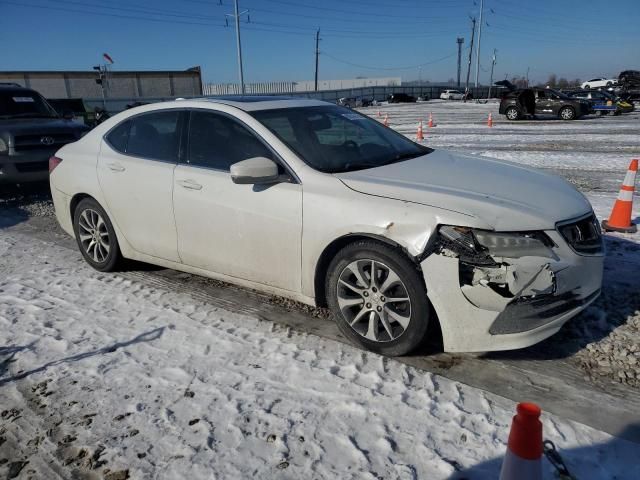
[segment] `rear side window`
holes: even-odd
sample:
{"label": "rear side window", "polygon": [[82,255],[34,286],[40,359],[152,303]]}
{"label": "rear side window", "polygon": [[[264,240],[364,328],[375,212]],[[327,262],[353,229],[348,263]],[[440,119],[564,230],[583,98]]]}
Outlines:
{"label": "rear side window", "polygon": [[175,110],[173,111],[163,111],[139,115],[130,120],[131,124],[129,131],[126,152],[128,154],[163,161],[172,161],[177,162],[179,150],[180,131],[179,126],[180,111]]}
{"label": "rear side window", "polygon": [[107,135],[106,139],[112,148],[121,153],[126,153],[128,139],[131,121],[126,121],[121,123]]}
{"label": "rear side window", "polygon": [[188,146],[188,163],[191,165],[205,167],[229,172],[231,164],[247,159],[260,156],[275,160],[274,156],[270,150],[250,131],[246,127],[226,116],[210,112],[200,111],[192,111],[190,120]]}

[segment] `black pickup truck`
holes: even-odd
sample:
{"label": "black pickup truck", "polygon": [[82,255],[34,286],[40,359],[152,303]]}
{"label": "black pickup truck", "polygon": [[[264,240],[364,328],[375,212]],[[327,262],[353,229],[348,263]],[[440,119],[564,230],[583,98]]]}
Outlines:
{"label": "black pickup truck", "polygon": [[71,120],[71,116],[60,116],[37,91],[10,83],[0,83],[0,184],[19,183],[43,180],[48,178],[48,159],[65,144],[78,140],[90,128]]}

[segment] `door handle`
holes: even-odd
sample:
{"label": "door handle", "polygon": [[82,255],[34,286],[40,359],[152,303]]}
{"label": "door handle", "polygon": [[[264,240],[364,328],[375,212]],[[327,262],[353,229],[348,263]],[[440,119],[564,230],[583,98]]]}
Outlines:
{"label": "door handle", "polygon": [[184,188],[194,190],[200,190],[202,189],[202,185],[192,180],[178,180],[180,181],[176,182]]}
{"label": "door handle", "polygon": [[125,171],[125,166],[124,168],[121,164],[115,163],[109,163],[107,165],[109,169],[115,172],[121,172]]}

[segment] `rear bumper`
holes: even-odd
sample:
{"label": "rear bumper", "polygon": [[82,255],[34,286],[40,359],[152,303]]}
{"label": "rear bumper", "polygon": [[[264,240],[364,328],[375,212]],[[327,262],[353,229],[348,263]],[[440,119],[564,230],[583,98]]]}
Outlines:
{"label": "rear bumper", "polygon": [[48,158],[56,153],[56,149],[44,149],[22,154],[4,155],[0,156],[0,184],[5,183],[18,183],[40,181],[47,180],[49,175],[48,166]]}
{"label": "rear bumper", "polygon": [[[421,263],[429,298],[439,318],[445,352],[478,352],[517,349],[527,347],[539,342],[554,334],[570,319],[578,314],[597,298],[601,289],[604,259],[603,255],[588,256],[576,254],[565,244],[559,247],[558,259],[540,258],[540,266],[548,264],[553,274],[554,288],[552,293],[525,298],[505,299],[488,287],[476,286],[473,293],[461,286],[460,261],[456,258],[435,254],[430,255]],[[554,238],[557,244],[559,239]]]}

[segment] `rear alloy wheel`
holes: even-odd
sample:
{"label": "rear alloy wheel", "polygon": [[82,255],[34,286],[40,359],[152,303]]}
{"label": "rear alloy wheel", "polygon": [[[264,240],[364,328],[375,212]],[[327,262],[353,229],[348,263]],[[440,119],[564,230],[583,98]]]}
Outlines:
{"label": "rear alloy wheel", "polygon": [[571,120],[575,119],[575,110],[571,107],[567,106],[560,109],[559,116],[562,120]]}
{"label": "rear alloy wheel", "polygon": [[118,242],[112,225],[104,209],[94,199],[86,198],[79,203],[74,212],[74,230],[77,242],[81,252],[86,261],[96,270],[105,272],[114,270],[121,257]]}
{"label": "rear alloy wheel", "polygon": [[520,117],[520,112],[517,108],[512,106],[513,107],[508,107],[505,112],[505,114],[508,120],[514,121],[519,119]]}
{"label": "rear alloy wheel", "polygon": [[429,315],[428,301],[424,287],[415,265],[395,250],[385,245],[372,241],[361,241],[348,246],[339,252],[330,264],[326,288],[328,302],[342,333],[355,343],[375,352],[391,356],[404,355],[420,344],[426,335]]}

